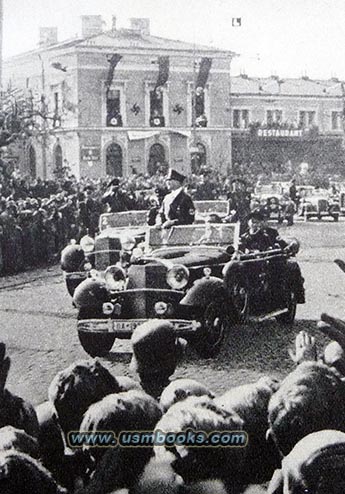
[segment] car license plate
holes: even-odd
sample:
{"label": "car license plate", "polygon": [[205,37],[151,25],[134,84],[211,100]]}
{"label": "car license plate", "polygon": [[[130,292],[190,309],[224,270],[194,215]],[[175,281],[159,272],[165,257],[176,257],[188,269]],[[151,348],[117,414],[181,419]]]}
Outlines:
{"label": "car license plate", "polygon": [[118,333],[125,332],[132,332],[137,326],[143,322],[144,321],[113,321],[113,331]]}

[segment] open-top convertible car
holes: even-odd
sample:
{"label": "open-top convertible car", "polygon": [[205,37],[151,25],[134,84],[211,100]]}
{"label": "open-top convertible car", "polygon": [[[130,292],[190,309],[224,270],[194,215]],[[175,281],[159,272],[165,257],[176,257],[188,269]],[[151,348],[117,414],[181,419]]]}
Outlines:
{"label": "open-top convertible car", "polygon": [[298,286],[300,272],[289,259],[292,252],[279,249],[261,253],[240,253],[239,248],[239,224],[209,223],[174,227],[165,231],[151,229],[146,232],[146,252],[153,251],[131,263],[126,271],[117,265],[110,266],[103,272],[93,272],[91,277],[82,282],[75,291],[73,301],[79,312],[77,327],[80,341],[86,352],[93,356],[104,356],[110,351],[116,338],[128,339],[136,327],[151,318],[168,319],[173,325],[178,336],[186,338],[202,357],[212,357],[219,352],[225,335],[234,322],[245,322],[250,319],[261,321],[269,317],[276,317],[281,323],[293,323],[296,310],[296,304],[303,301]]}
{"label": "open-top convertible car", "polygon": [[308,193],[302,188],[300,192],[301,196],[298,209],[298,215],[306,221],[313,217],[315,217],[320,220],[324,217],[332,217],[334,221],[338,221],[340,214],[340,210],[339,201],[331,198],[328,192],[320,190],[321,191],[314,190],[313,193]]}
{"label": "open-top convertible car", "polygon": [[117,263],[120,259],[121,253],[126,253],[129,257],[135,248],[145,239],[145,233],[148,229],[147,224],[147,211],[127,211],[116,213],[105,213],[100,216],[99,227],[99,233],[94,239],[88,235],[82,237],[79,244],[73,242],[64,248],[61,255],[61,267],[64,272],[65,279],[68,292],[73,295],[75,288],[84,280],[90,276],[91,269],[104,270],[109,266]]}
{"label": "open-top convertible car", "polygon": [[252,209],[259,207],[268,219],[280,223],[286,220],[288,225],[293,225],[293,218],[296,211],[294,202],[289,198],[289,194],[284,189],[282,184],[278,183],[273,183],[268,185],[262,185],[256,186],[252,200]]}
{"label": "open-top convertible car", "polygon": [[220,220],[224,219],[228,213],[228,201],[224,200],[205,200],[201,201],[194,201],[195,211],[195,221],[199,223],[199,222],[203,222],[207,221],[209,217],[213,215],[217,216]]}

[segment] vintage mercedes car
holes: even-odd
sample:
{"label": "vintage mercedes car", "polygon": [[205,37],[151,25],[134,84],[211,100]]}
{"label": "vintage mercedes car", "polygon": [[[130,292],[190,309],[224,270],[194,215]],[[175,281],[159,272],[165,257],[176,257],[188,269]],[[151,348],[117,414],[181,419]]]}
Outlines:
{"label": "vintage mercedes car", "polygon": [[332,199],[327,191],[321,191],[313,190],[312,192],[303,194],[303,189],[301,189],[302,194],[301,195],[299,204],[298,209],[298,216],[302,217],[306,221],[314,217],[320,220],[325,217],[331,217],[335,221],[339,221],[340,211],[339,201]]}
{"label": "vintage mercedes car", "polygon": [[276,182],[268,185],[260,185],[256,186],[252,200],[251,209],[260,209],[269,220],[276,221],[281,224],[286,220],[288,225],[292,225],[294,216],[296,212],[295,205],[281,183]]}
{"label": "vintage mercedes car", "polygon": [[219,220],[223,220],[227,216],[228,212],[228,201],[224,200],[204,200],[202,201],[194,201],[195,211],[195,222],[199,223],[203,223],[208,220],[212,216],[216,216]]}
{"label": "vintage mercedes car", "polygon": [[261,253],[240,253],[239,248],[239,224],[208,223],[174,227],[164,232],[151,228],[146,234],[146,252],[152,249],[151,254],[146,254],[136,260],[125,270],[118,265],[109,266],[104,272],[94,271],[91,277],[82,282],[75,290],[73,300],[78,310],[78,320],[77,327],[79,339],[85,351],[92,356],[104,356],[111,350],[116,338],[128,340],[136,327],[149,319],[156,318],[168,319],[173,324],[177,335],[185,338],[196,350],[201,357],[214,357],[219,351],[225,336],[235,322],[261,321],[269,317],[276,317],[281,323],[292,323],[295,316],[296,304],[302,300],[297,296],[296,271],[289,259],[293,251],[286,252],[279,249]]}
{"label": "vintage mercedes car", "polygon": [[[131,258],[132,254],[138,255],[135,249],[145,249],[146,245],[144,242],[146,233],[149,229],[147,222],[148,211],[143,210],[114,213],[105,213],[100,216],[99,225],[99,233],[94,239],[87,234],[80,240],[80,244],[73,242],[62,251],[61,260],[61,266],[63,271],[68,292],[72,297],[76,287],[90,275],[90,270],[94,268],[100,271],[104,270],[108,267],[119,262],[122,255],[127,259]],[[226,216],[227,210],[227,201],[195,201],[196,217],[196,223],[205,223],[213,214],[220,220]]]}
{"label": "vintage mercedes car", "polygon": [[145,233],[147,229],[147,211],[130,211],[115,213],[105,213],[100,216],[99,227],[99,234],[94,238],[88,235],[83,236],[78,244],[74,241],[69,245],[64,248],[61,254],[61,267],[63,271],[68,292],[72,297],[76,287],[84,280],[88,278],[92,269],[96,269],[100,271],[104,270],[109,266],[115,264],[120,261],[121,253],[127,254],[127,257],[132,255],[134,249],[141,244],[145,237]]}

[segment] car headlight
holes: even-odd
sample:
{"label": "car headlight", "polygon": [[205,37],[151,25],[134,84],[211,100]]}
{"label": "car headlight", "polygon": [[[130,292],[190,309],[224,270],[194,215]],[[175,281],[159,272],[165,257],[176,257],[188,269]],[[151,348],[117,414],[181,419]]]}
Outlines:
{"label": "car headlight", "polygon": [[121,248],[126,251],[130,251],[134,248],[136,244],[136,240],[133,237],[129,236],[124,236],[120,238],[121,244]]}
{"label": "car headlight", "polygon": [[80,241],[80,246],[81,246],[85,253],[89,253],[93,251],[95,246],[95,242],[93,238],[88,235],[86,235],[82,237]]}
{"label": "car headlight", "polygon": [[119,291],[124,289],[125,287],[126,275],[124,271],[121,267],[113,265],[108,267],[105,271],[104,276],[107,287],[112,291]]}
{"label": "car headlight", "polygon": [[171,288],[176,289],[180,289],[184,288],[187,284],[189,280],[189,271],[185,266],[181,265],[176,265],[174,266],[168,270],[167,275],[167,282]]}

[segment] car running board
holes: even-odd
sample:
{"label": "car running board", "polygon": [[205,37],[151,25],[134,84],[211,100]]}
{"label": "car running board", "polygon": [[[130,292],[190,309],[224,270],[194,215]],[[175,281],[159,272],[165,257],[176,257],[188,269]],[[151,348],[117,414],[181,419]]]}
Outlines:
{"label": "car running board", "polygon": [[253,316],[248,318],[248,322],[253,323],[259,323],[277,316],[284,314],[288,312],[288,309],[286,308],[284,309],[282,309],[271,312],[265,315],[259,316]]}

